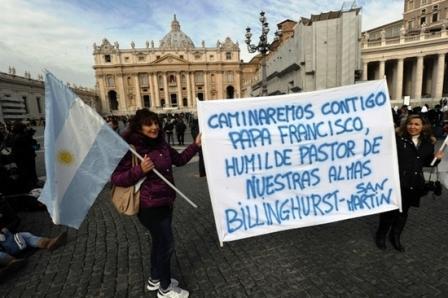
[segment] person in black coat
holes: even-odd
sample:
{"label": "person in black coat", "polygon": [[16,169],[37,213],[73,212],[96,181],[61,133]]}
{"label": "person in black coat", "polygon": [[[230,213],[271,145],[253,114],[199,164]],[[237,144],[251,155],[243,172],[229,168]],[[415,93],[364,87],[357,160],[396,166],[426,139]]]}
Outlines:
{"label": "person in black coat", "polygon": [[[195,139],[200,132],[199,129],[199,125],[198,121],[197,114],[194,114],[192,120],[190,127],[191,127],[191,131],[192,139]],[[202,150],[202,146],[198,152],[199,156],[199,164],[198,162],[199,168],[199,177],[204,177],[206,176],[205,167]]]}
{"label": "person in black coat", "polygon": [[184,145],[184,136],[186,128],[186,126],[182,118],[180,117],[178,118],[177,118],[175,126],[177,139],[178,141],[178,145]]}
{"label": "person in black coat", "polygon": [[386,236],[390,229],[389,238],[393,247],[402,253],[404,249],[400,239],[401,234],[405,226],[408,215],[408,211],[410,207],[419,207],[420,198],[426,194],[425,185],[425,181],[422,168],[430,165],[435,156],[440,162],[443,156],[443,152],[439,151],[434,155],[434,147],[435,139],[432,135],[431,127],[428,121],[422,116],[417,114],[413,114],[408,116],[406,120],[398,130],[396,137],[402,202],[402,212],[395,210],[380,214],[379,226],[376,235],[376,244],[378,248],[384,250],[386,247]]}
{"label": "person in black coat", "polygon": [[21,188],[21,192],[28,192],[33,188],[37,187],[38,180],[36,170],[36,163],[35,161],[36,155],[35,151],[37,142],[33,138],[35,131],[32,129],[27,129],[26,125],[20,122],[16,122],[14,126],[12,131],[14,135],[13,139],[12,150],[12,155],[17,166]]}

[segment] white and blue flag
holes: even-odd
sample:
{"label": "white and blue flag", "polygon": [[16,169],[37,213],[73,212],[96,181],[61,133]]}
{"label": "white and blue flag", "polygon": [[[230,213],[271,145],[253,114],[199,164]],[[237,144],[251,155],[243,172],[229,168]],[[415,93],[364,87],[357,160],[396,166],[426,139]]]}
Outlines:
{"label": "white and blue flag", "polygon": [[39,200],[46,205],[54,223],[65,225],[75,228],[79,228],[89,209],[102,189],[120,160],[128,150],[129,146],[117,133],[113,131],[101,117],[66,86],[48,71],[45,80],[45,99],[46,125],[44,134],[45,162],[47,179]]}

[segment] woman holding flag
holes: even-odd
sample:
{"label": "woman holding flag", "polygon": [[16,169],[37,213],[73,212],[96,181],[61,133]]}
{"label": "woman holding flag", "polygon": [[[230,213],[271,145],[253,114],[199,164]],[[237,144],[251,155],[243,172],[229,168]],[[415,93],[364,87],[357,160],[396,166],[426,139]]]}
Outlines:
{"label": "woman holding flag", "polygon": [[405,250],[400,240],[401,234],[405,226],[408,215],[408,211],[410,207],[419,207],[420,198],[426,194],[425,185],[425,180],[423,174],[423,167],[430,166],[433,159],[441,160],[443,156],[443,152],[439,151],[434,155],[434,144],[436,139],[433,137],[431,127],[426,118],[419,114],[413,114],[408,116],[398,130],[396,137],[398,159],[402,201],[402,212],[395,210],[380,214],[380,220],[378,229],[376,233],[376,244],[379,249],[386,250],[386,236],[390,229],[389,238],[393,247],[397,250],[401,252]]}
{"label": "woman holding flag", "polygon": [[189,292],[178,287],[178,281],[171,279],[170,260],[174,250],[174,243],[172,229],[173,205],[176,195],[175,191],[154,173],[151,169],[156,169],[173,184],[172,165],[181,166],[186,164],[198,151],[201,145],[201,138],[199,134],[194,143],[189,146],[181,153],[173,149],[166,141],[161,130],[161,126],[157,115],[144,108],[136,112],[129,125],[129,131],[124,137],[127,142],[135,146],[137,152],[144,158],[140,165],[132,166],[131,153],[126,154],[117,167],[111,178],[113,184],[126,187],[134,185],[141,179],[146,177],[140,188],[140,209],[138,216],[141,223],[149,230],[152,239],[151,260],[151,274],[146,285],[146,290],[158,290],[157,297],[188,297]]}

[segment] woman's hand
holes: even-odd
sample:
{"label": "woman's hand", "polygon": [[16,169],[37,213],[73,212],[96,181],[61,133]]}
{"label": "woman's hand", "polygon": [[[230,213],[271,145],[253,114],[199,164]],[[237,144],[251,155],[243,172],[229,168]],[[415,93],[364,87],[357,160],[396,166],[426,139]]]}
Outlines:
{"label": "woman's hand", "polygon": [[436,152],[434,156],[436,158],[440,160],[444,157],[444,152],[440,150]]}
{"label": "woman's hand", "polygon": [[151,159],[145,154],[144,158],[140,165],[140,166],[142,170],[145,174],[152,170],[155,167]]}
{"label": "woman's hand", "polygon": [[199,133],[196,138],[195,140],[195,144],[200,147],[201,145],[201,133]]}

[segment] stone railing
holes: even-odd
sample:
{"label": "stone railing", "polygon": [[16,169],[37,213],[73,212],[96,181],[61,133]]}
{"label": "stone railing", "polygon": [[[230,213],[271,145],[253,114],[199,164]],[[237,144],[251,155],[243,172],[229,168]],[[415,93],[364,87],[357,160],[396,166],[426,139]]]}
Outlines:
{"label": "stone railing", "polygon": [[423,34],[425,35],[425,39],[438,38],[442,36],[442,32],[440,31],[436,32],[430,32]]}
{"label": "stone railing", "polygon": [[435,32],[423,32],[417,35],[410,35],[408,36],[404,35],[387,38],[383,37],[381,39],[371,40],[366,40],[365,35],[362,41],[362,49],[386,46],[403,44],[422,41],[427,40],[442,38],[448,38],[448,30],[445,29],[441,31]]}
{"label": "stone railing", "polygon": [[405,38],[405,42],[416,41],[420,40],[420,35],[415,35],[413,36],[406,36]]}
{"label": "stone railing", "polygon": [[397,44],[401,43],[400,42],[400,37],[391,37],[393,38],[386,39],[386,45]]}

